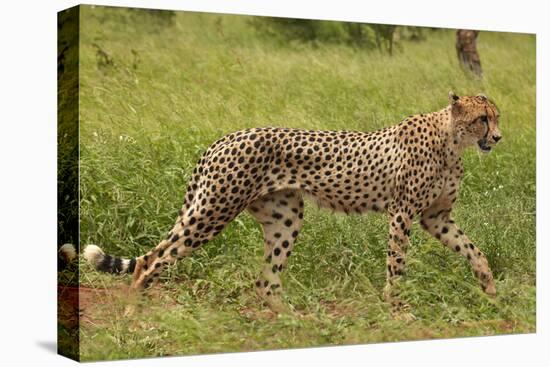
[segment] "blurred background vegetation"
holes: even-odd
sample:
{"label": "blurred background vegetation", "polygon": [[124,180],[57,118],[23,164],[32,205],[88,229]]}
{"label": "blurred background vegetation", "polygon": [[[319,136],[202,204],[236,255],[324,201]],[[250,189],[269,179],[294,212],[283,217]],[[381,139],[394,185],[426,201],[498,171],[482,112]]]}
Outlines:
{"label": "blurred background vegetation", "polygon": [[317,20],[281,18],[263,17],[255,17],[249,23],[261,34],[278,41],[284,44],[293,41],[307,42],[316,45],[330,43],[344,44],[366,50],[376,49],[392,55],[395,43],[400,47],[399,39],[416,40],[424,39],[423,28],[377,24],[371,24]]}

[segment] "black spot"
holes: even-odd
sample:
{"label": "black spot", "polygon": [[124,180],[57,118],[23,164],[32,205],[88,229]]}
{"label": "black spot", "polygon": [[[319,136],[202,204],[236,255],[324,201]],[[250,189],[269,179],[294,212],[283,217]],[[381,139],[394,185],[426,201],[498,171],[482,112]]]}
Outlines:
{"label": "black spot", "polygon": [[458,245],[456,246],[455,247],[455,251],[459,252],[460,250],[460,246]]}
{"label": "black spot", "polygon": [[97,266],[97,270],[104,272],[113,272],[111,264],[112,264],[113,258],[111,255],[105,255],[105,256],[102,260]]}
{"label": "black spot", "polygon": [[120,273],[122,270],[122,260],[119,258],[115,258],[114,261],[113,268],[113,272],[116,273]]}
{"label": "black spot", "polygon": [[449,230],[448,227],[444,226],[441,231],[443,234],[448,233]]}
{"label": "black spot", "polygon": [[292,224],[292,220],[288,219],[286,220],[285,220],[284,224],[286,225],[284,226],[290,227]]}
{"label": "black spot", "polygon": [[158,257],[162,257],[164,254],[164,249],[160,249],[158,253]]}
{"label": "black spot", "polygon": [[285,248],[288,248],[289,246],[289,241],[285,240],[282,242],[282,246]]}
{"label": "black spot", "polygon": [[129,263],[127,272],[129,273],[133,273],[135,269],[136,263],[136,259],[134,258],[132,259],[131,259]]}
{"label": "black spot", "polygon": [[173,248],[170,252],[171,256],[176,257],[178,253],[177,248]]}
{"label": "black spot", "polygon": [[275,256],[279,256],[281,251],[280,248],[279,249],[278,247],[274,249],[274,254]]}

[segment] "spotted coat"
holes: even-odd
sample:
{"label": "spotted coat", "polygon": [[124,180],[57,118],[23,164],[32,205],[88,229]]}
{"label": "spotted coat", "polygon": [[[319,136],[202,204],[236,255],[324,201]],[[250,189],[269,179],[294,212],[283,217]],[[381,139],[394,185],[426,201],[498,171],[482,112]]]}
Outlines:
{"label": "spotted coat", "polygon": [[310,198],[321,207],[337,212],[361,214],[370,211],[387,213],[389,220],[389,237],[387,253],[387,284],[383,295],[396,308],[404,306],[393,286],[404,273],[411,225],[415,216],[420,216],[422,227],[446,246],[467,259],[485,292],[492,295],[496,292],[492,274],[485,256],[450,217],[464,171],[460,156],[466,147],[475,146],[487,153],[501,138],[496,106],[483,95],[459,97],[450,92],[448,106],[440,111],[408,117],[396,125],[372,132],[344,131],[323,131],[273,127],[253,128],[228,134],[210,146],[195,167],[186,192],[185,201],[173,227],[162,241],[150,252],[136,259],[124,260],[104,254],[97,246],[89,247],[85,254],[99,270],[115,272],[133,272],[132,289],[142,289],[154,283],[165,267],[187,256],[211,240],[245,209],[263,226],[265,266],[255,282],[255,290],[277,312],[285,307],[280,300],[281,284],[280,275],[287,263],[302,225],[304,210],[303,197]]}

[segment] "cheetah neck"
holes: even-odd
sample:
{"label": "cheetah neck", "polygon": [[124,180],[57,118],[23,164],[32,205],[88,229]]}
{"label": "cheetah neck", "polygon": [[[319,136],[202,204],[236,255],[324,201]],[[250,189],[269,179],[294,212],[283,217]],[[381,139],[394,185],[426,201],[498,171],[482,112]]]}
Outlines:
{"label": "cheetah neck", "polygon": [[443,151],[445,155],[444,162],[447,167],[452,167],[458,162],[465,148],[459,133],[456,129],[451,117],[451,106],[447,106],[446,108],[434,113],[436,121],[438,121],[439,133],[443,146]]}

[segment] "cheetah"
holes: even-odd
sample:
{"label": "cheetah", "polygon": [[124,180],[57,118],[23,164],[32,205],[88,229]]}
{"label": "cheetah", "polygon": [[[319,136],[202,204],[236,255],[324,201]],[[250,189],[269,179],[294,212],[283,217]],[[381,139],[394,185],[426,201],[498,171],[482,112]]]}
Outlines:
{"label": "cheetah", "polygon": [[484,292],[493,297],[496,293],[495,283],[486,257],[450,217],[464,172],[461,155],[467,147],[476,147],[487,154],[502,137],[498,124],[499,113],[495,104],[484,95],[459,96],[449,91],[449,104],[439,111],[411,116],[396,125],[369,133],[354,131],[320,131],[272,127],[253,128],[228,134],[209,147],[196,166],[187,188],[184,202],[173,227],[159,244],[145,255],[131,259],[124,259],[105,254],[98,246],[88,245],[83,254],[99,271],[115,273],[133,273],[131,289],[139,291],[156,284],[163,269],[190,254],[214,238],[240,213],[246,210],[259,222],[263,230],[265,264],[254,284],[256,292],[274,312],[284,312],[286,307],[281,300],[282,290],[281,275],[292,252],[303,222],[304,197],[310,198],[320,207],[337,212],[362,214],[369,211],[386,213],[389,220],[389,238],[387,249],[386,285],[382,293],[385,300],[396,310],[408,307],[399,297],[396,284],[404,274],[411,226],[415,217],[419,216],[421,227],[447,247],[467,259]]}

